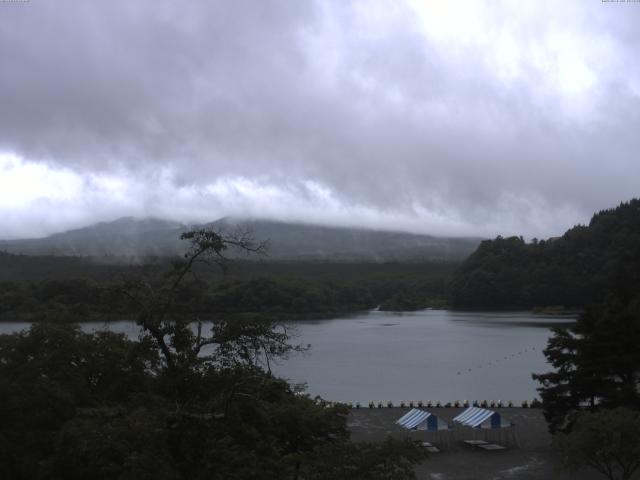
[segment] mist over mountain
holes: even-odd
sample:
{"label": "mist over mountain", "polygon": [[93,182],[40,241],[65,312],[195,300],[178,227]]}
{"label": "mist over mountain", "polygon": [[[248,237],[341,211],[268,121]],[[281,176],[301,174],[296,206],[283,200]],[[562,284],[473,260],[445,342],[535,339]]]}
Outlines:
{"label": "mist over mountain", "polygon": [[205,225],[191,225],[155,218],[143,218],[124,217],[114,221],[98,223],[87,227],[68,231],[42,238],[0,241],[0,250],[15,254],[93,257],[104,262],[138,262],[145,257],[178,255],[184,252],[186,244],[179,239],[181,233],[189,229],[207,226],[226,234],[232,234],[238,230],[249,231],[257,241],[268,241],[269,247],[265,260],[282,261],[390,262],[439,261],[447,262],[462,260],[475,250],[481,239],[440,237],[408,233],[334,227],[226,217]]}
{"label": "mist over mountain", "polygon": [[0,241],[0,249],[9,253],[32,255],[44,255],[94,257],[107,261],[132,261],[145,256],[161,256],[174,255],[180,252],[182,248],[179,238],[180,233],[187,228],[181,223],[152,218],[139,219],[131,217],[123,217],[111,222],[102,222],[86,227],[67,231],[51,235],[43,238]]}

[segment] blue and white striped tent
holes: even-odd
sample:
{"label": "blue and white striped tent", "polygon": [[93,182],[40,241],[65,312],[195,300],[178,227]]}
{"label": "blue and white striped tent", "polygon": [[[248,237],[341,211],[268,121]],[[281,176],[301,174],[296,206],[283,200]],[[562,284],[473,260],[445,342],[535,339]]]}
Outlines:
{"label": "blue and white striped tent", "polygon": [[493,429],[511,427],[511,423],[502,418],[502,416],[497,412],[477,407],[469,407],[453,419],[456,422],[468,427],[479,428]]}
{"label": "blue and white striped tent", "polygon": [[406,414],[396,421],[397,424],[407,429],[433,431],[448,430],[449,426],[435,415],[419,409],[412,409]]}

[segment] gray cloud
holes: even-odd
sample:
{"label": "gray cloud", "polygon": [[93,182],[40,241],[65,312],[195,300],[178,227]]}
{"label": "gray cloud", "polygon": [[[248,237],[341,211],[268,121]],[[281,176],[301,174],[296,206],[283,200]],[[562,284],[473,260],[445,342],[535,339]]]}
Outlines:
{"label": "gray cloud", "polygon": [[143,2],[36,1],[0,5],[0,153],[17,156],[0,169],[7,183],[47,177],[71,184],[66,193],[29,184],[20,202],[0,197],[0,211],[6,219],[4,236],[37,234],[122,214],[155,214],[190,220],[237,214],[460,235],[522,234],[533,236],[556,235],[598,210],[638,195],[640,136],[640,5],[574,2],[378,2]]}

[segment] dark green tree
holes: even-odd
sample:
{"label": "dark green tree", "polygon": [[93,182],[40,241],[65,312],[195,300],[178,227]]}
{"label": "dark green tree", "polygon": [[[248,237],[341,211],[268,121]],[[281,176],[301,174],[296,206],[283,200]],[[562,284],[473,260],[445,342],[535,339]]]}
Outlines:
{"label": "dark green tree", "polygon": [[554,439],[554,445],[560,450],[563,468],[576,473],[585,467],[591,467],[610,480],[629,480],[640,467],[640,412],[623,408],[607,409],[594,413],[586,412],[579,415],[571,433],[557,435]]}
{"label": "dark green tree", "polygon": [[0,458],[0,478],[23,479],[49,478],[54,449],[60,431],[67,423],[99,406],[125,405],[137,396],[148,396],[155,388],[154,373],[159,362],[157,353],[148,342],[130,342],[123,335],[107,332],[86,335],[73,325],[43,322],[34,324],[28,332],[0,336]]}
{"label": "dark green tree", "polygon": [[[368,446],[351,444],[346,426],[347,409],[294,391],[286,381],[276,378],[270,370],[271,361],[297,349],[290,344],[287,330],[263,317],[250,316],[231,320],[216,320],[210,333],[197,316],[198,307],[184,302],[183,284],[196,273],[199,262],[226,267],[225,250],[235,248],[245,251],[261,251],[247,236],[225,237],[208,229],[183,234],[191,246],[183,260],[176,262],[164,276],[153,274],[128,283],[118,290],[139,308],[140,339],[136,342],[112,333],[84,333],[76,326],[46,322],[35,324],[28,332],[0,337],[0,478],[18,479],[128,479],[139,478],[172,479],[309,479],[321,471],[352,472],[351,478],[414,479],[413,465],[423,459],[419,445],[410,442]],[[332,452],[353,452],[349,455],[328,455]]]}
{"label": "dark green tree", "polygon": [[588,226],[575,226],[560,237],[527,243],[520,237],[502,238],[483,241],[474,253],[469,256],[457,270],[451,283],[451,301],[456,306],[483,307],[527,307],[563,306],[573,308],[583,308],[594,302],[603,301],[612,289],[620,296],[637,294],[640,282],[640,199],[634,199],[613,209],[601,211],[593,216]]}
{"label": "dark green tree", "polygon": [[410,440],[398,441],[388,438],[384,442],[372,443],[326,444],[314,452],[304,466],[302,478],[309,480],[402,480],[414,478],[414,466],[428,457],[424,449],[418,448]]}
{"label": "dark green tree", "polygon": [[637,347],[640,341],[640,302],[632,299],[626,303],[612,295],[606,302],[588,308],[578,319],[575,325],[568,328],[556,329],[544,352],[555,371],[543,374],[534,374],[533,378],[541,383],[540,392],[545,415],[552,432],[569,430],[578,414],[585,409],[594,411],[600,408],[609,408],[621,406],[640,409],[640,395],[638,388],[640,377],[640,351]]}

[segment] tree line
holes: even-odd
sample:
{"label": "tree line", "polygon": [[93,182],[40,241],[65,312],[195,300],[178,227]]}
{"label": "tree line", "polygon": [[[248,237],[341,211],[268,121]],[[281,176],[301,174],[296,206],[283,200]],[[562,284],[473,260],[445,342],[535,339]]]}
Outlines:
{"label": "tree line", "polygon": [[585,307],[597,299],[602,300],[612,288],[619,290],[631,288],[638,283],[640,260],[640,200],[634,199],[613,209],[600,211],[593,216],[588,226],[577,226],[569,230],[562,237],[527,242],[521,237],[498,238],[483,241],[475,252],[463,262],[454,274],[450,292],[452,305],[460,307],[507,307],[530,308],[541,306]]}
{"label": "tree line", "polygon": [[[571,230],[561,239],[560,248],[564,249],[564,264],[573,269],[569,276],[581,271],[585,278],[579,283],[586,291],[575,297],[575,304],[585,306],[574,325],[564,328],[555,329],[544,353],[554,370],[532,375],[538,382],[544,413],[565,467],[575,472],[588,465],[610,479],[631,479],[640,467],[640,332],[640,201],[633,200],[613,209],[600,212],[594,216],[589,226]],[[563,261],[561,257],[552,256],[558,263]]]}
{"label": "tree line", "polygon": [[[241,262],[235,262],[226,275],[215,274],[201,266],[195,266],[192,273],[182,281],[177,290],[174,308],[180,311],[195,310],[202,315],[261,313],[275,317],[291,319],[328,317],[379,307],[385,310],[410,310],[442,305],[446,302],[447,288],[454,266],[449,264],[330,264],[308,263],[277,264]],[[103,320],[130,318],[136,311],[137,306],[119,295],[117,287],[126,279],[136,278],[141,281],[156,277],[171,265],[168,261],[141,266],[102,266],[88,265],[84,275],[68,277],[58,260],[46,265],[56,265],[55,269],[40,277],[36,275],[0,281],[0,320],[40,320],[44,319],[72,321]],[[23,260],[29,263],[34,259],[19,259],[11,255],[0,255],[0,267],[4,259],[18,265]],[[73,267],[79,259],[69,259]]]}
{"label": "tree line", "polygon": [[186,256],[161,275],[126,280],[116,290],[137,308],[136,320],[143,333],[137,342],[111,332],[85,333],[71,323],[37,322],[26,332],[0,336],[0,477],[16,479],[312,479],[414,479],[414,465],[425,458],[424,450],[416,442],[391,440],[375,444],[350,442],[346,423],[347,407],[308,396],[272,374],[271,362],[303,348],[290,343],[285,325],[263,317],[219,318],[207,332],[195,310],[182,310],[182,286],[198,263],[211,262],[225,266],[224,252],[230,244],[252,251],[261,249],[246,238],[226,238],[206,229],[183,234],[191,246]]}
{"label": "tree line", "polygon": [[560,306],[579,309],[580,313],[574,325],[555,329],[544,352],[553,370],[532,375],[538,381],[543,410],[563,465],[572,472],[588,466],[610,479],[630,479],[640,467],[640,329],[640,200],[634,199],[615,208],[596,212],[587,226],[576,226],[557,238],[527,242],[520,236],[483,241],[475,252],[454,273],[450,293],[451,303],[457,307],[492,308],[530,308],[538,306]]}

